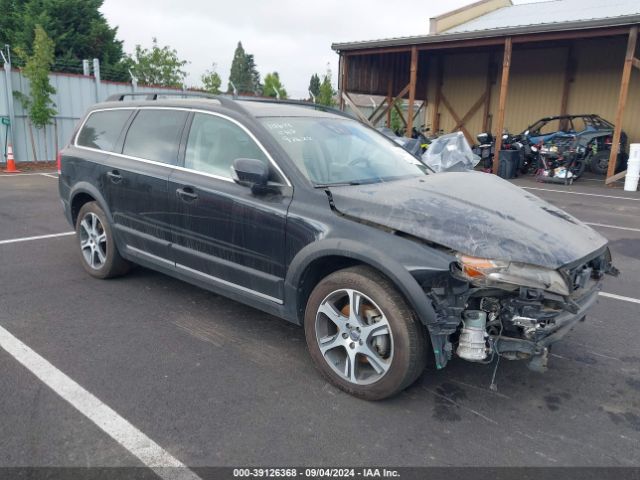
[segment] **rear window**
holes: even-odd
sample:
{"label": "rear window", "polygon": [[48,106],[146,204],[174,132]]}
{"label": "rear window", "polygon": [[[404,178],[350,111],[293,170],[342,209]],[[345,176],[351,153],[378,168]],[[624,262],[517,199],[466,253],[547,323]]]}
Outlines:
{"label": "rear window", "polygon": [[153,161],[175,165],[177,161],[180,138],[189,112],[173,110],[152,110],[141,110],[137,115],[127,133],[123,150],[123,154]]}
{"label": "rear window", "polygon": [[131,114],[133,110],[124,109],[120,110],[99,111],[91,113],[78,135],[77,144],[82,146],[107,151],[113,151],[124,126]]}

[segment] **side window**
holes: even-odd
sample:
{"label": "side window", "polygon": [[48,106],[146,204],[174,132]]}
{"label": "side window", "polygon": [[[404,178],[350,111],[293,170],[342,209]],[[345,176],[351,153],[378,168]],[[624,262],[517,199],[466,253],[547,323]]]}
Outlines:
{"label": "side window", "polygon": [[180,138],[188,113],[184,111],[172,110],[150,109],[139,111],[127,133],[123,150],[123,154],[153,161],[175,165],[177,161]]}
{"label": "side window", "polygon": [[268,159],[258,146],[244,130],[228,120],[214,115],[195,113],[187,142],[185,157],[185,168],[224,177],[231,178],[231,167],[234,160],[238,158],[248,158],[261,160],[267,163]]}
{"label": "side window", "polygon": [[98,111],[90,114],[87,120],[84,124],[77,138],[77,145],[107,151],[113,151],[124,126],[133,111],[129,109],[121,109],[119,110]]}

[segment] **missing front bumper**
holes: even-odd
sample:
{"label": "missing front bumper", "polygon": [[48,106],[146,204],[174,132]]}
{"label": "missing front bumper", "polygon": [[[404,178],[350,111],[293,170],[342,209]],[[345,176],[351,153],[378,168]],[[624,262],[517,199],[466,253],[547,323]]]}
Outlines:
{"label": "missing front bumper", "polygon": [[552,328],[550,328],[547,335],[536,341],[512,337],[496,336],[491,337],[490,340],[496,353],[514,359],[519,359],[530,358],[529,367],[533,370],[542,372],[546,370],[546,362],[550,346],[561,339],[573,328],[576,323],[585,319],[588,309],[597,301],[599,290],[595,289],[580,301],[578,310],[574,313],[566,312],[555,317],[555,322]]}

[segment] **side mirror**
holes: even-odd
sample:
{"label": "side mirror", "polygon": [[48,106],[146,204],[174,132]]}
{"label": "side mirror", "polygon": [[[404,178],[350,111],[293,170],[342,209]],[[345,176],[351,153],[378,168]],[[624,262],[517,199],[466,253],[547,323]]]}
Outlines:
{"label": "side mirror", "polygon": [[267,185],[269,174],[269,169],[267,164],[261,160],[244,158],[239,158],[234,160],[231,168],[233,180],[238,184],[250,187],[264,187]]}

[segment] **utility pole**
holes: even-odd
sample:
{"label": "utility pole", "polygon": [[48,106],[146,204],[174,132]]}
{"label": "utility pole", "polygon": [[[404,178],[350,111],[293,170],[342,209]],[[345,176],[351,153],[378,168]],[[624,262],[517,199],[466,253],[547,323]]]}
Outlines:
{"label": "utility pole", "polygon": [[101,91],[101,83],[100,64],[99,59],[95,58],[93,60],[93,66],[95,85],[96,98],[96,102],[100,102],[102,100]]}
{"label": "utility pole", "polygon": [[11,71],[11,64],[10,45],[4,45],[5,50],[0,50],[0,55],[4,64],[4,68],[6,80],[6,90],[7,102],[9,117],[9,134],[7,140],[7,145],[13,145],[14,143],[15,113],[13,99],[13,93]]}

